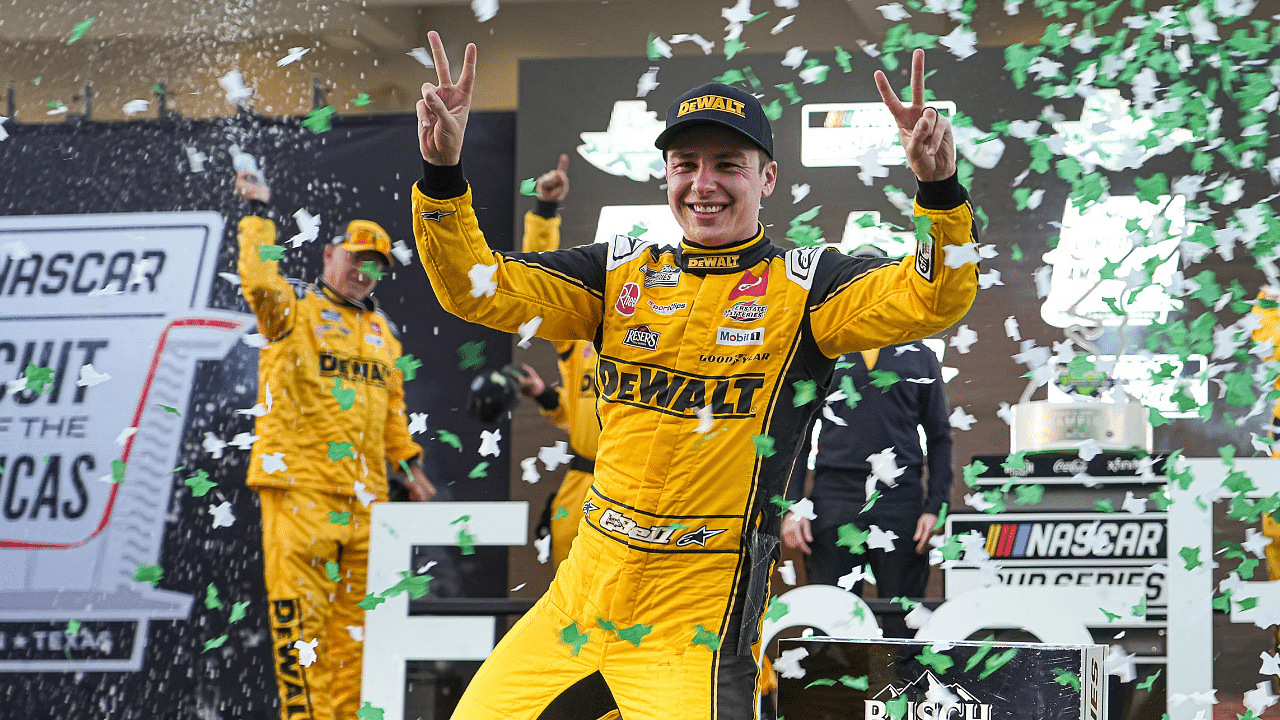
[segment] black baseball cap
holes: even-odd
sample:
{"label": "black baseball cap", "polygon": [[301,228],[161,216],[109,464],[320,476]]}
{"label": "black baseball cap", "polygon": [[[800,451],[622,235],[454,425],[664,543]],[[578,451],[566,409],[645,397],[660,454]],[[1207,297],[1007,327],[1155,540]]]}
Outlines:
{"label": "black baseball cap", "polygon": [[655,146],[665,153],[673,138],[680,132],[696,125],[720,125],[738,131],[761,149],[772,159],[774,154],[771,126],[758,100],[751,94],[743,90],[726,84],[713,82],[689,90],[674,101],[668,111],[665,130],[655,139]]}

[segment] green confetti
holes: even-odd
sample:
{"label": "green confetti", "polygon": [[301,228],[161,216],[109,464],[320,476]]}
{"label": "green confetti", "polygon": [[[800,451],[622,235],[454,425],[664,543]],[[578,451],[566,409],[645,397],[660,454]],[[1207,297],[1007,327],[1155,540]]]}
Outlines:
{"label": "green confetti", "polygon": [[251,601],[244,601],[242,602],[234,603],[228,617],[228,622],[233,623],[242,619],[246,616],[246,609],[250,602]]}
{"label": "green confetti", "polygon": [[1159,676],[1163,670],[1157,670],[1156,672],[1149,676],[1136,686],[1136,689],[1150,691],[1153,689],[1153,685],[1155,681]]}
{"label": "green confetti", "polygon": [[773,456],[776,452],[774,448],[775,441],[771,436],[763,434],[751,438],[756,448],[756,455],[767,458]]}
{"label": "green confetti", "polygon": [[385,599],[374,594],[367,594],[365,598],[355,604],[366,611],[372,611],[379,605],[385,602]]}
{"label": "green confetti", "polygon": [[436,433],[439,440],[443,443],[452,446],[461,452],[462,446],[460,438],[455,434],[446,430],[438,430]]}
{"label": "green confetti", "polygon": [[475,479],[486,478],[488,474],[489,462],[487,461],[482,461],[470,470],[467,477],[470,479]]}
{"label": "green confetti", "polygon": [[278,261],[282,259],[284,254],[284,248],[273,244],[271,245],[258,245],[258,254],[261,262],[272,261]]}
{"label": "green confetti", "polygon": [[769,502],[779,508],[779,514],[782,515],[786,514],[795,503],[788,501],[783,495],[775,495],[770,498]]}
{"label": "green confetti", "polygon": [[1156,204],[1160,203],[1160,196],[1168,194],[1169,190],[1168,180],[1164,173],[1157,173],[1149,178],[1136,177],[1134,181],[1138,191],[1137,196],[1141,202]]}
{"label": "green confetti", "polygon": [[875,490],[867,499],[860,512],[865,513],[869,511],[881,497],[881,491]]}
{"label": "green confetti", "polygon": [[459,358],[459,368],[464,370],[482,367],[485,363],[484,346],[486,341],[469,341],[461,345],[457,350]]}
{"label": "green confetti", "polygon": [[1115,509],[1113,505],[1113,501],[1109,498],[1095,500],[1095,511],[1102,513],[1114,513]]}
{"label": "green confetti", "polygon": [[380,593],[381,598],[390,598],[406,592],[412,598],[417,599],[427,594],[429,590],[429,584],[434,576],[428,574],[420,575],[414,575],[407,571],[397,571],[401,579],[394,585]]}
{"label": "green confetti", "polygon": [[904,694],[890,700],[885,703],[887,713],[892,720],[898,720],[905,715],[907,706],[907,696]]}
{"label": "green confetti", "polygon": [[712,79],[718,83],[733,85],[731,84],[746,82],[746,79],[741,70],[731,69],[719,76]]}
{"label": "green confetti", "polygon": [[556,520],[564,518],[569,516],[569,513],[566,507],[560,506],[562,507],[557,507],[554,513],[551,518],[551,520]]}
{"label": "green confetti", "polygon": [[[88,31],[95,21],[95,18],[90,17],[74,26],[71,34],[66,41],[68,45],[80,40]],[[39,79],[37,77],[37,85]]]}
{"label": "green confetti", "polygon": [[1139,602],[1131,607],[1131,613],[1133,617],[1145,618],[1148,611],[1147,602],[1145,595],[1139,600]]}
{"label": "green confetti", "polygon": [[726,60],[730,60],[747,47],[744,42],[739,39],[731,39],[724,42],[724,52]]}
{"label": "green confetti", "polygon": [[597,617],[597,625],[599,627],[607,632],[617,634],[617,628],[615,623],[609,620],[603,618]]}
{"label": "green confetti", "polygon": [[653,625],[634,624],[630,627],[618,630],[617,634],[620,639],[630,642],[638,648],[641,644],[642,639],[652,631]]}
{"label": "green confetti", "polygon": [[1011,648],[1003,653],[988,658],[985,664],[984,669],[979,675],[979,679],[984,679],[997,671],[1015,657],[1017,653],[1017,648]]}
{"label": "green confetti", "polygon": [[779,620],[789,613],[789,605],[779,600],[776,595],[770,599],[765,616],[765,620],[775,622]]}
{"label": "green confetti", "polygon": [[[208,480],[209,476],[207,472],[203,470],[197,470],[195,475],[185,480],[184,484],[191,489],[191,493],[193,497],[203,497],[218,483]],[[121,473],[123,476],[123,467]]]}
{"label": "green confetti", "polygon": [[372,705],[369,701],[364,701],[363,704],[356,714],[358,720],[384,720],[384,709]]}
{"label": "green confetti", "polygon": [[771,122],[775,122],[781,118],[784,113],[784,110],[780,100],[775,99],[761,107],[764,114]]}
{"label": "green confetti", "polygon": [[822,678],[813,681],[806,685],[805,690],[816,686],[831,686],[835,685],[837,681],[834,679],[826,678]]}
{"label": "green confetti", "polygon": [[218,591],[215,585],[211,582],[206,589],[206,596],[204,602],[206,609],[223,609],[224,605],[219,597]]}
{"label": "green confetti", "polygon": [[371,260],[362,261],[359,267],[361,273],[375,280],[380,280],[388,274],[381,270],[378,262]]}
{"label": "green confetti", "polygon": [[782,91],[790,104],[794,105],[800,103],[802,100],[801,96],[799,95],[793,82],[786,83],[773,86]]}
{"label": "green confetti", "polygon": [[1058,668],[1054,668],[1055,677],[1055,681],[1059,684],[1070,687],[1077,692],[1080,690],[1080,680],[1077,674],[1068,670]]}
{"label": "green confetti", "polygon": [[1036,504],[1042,501],[1045,489],[1043,485],[1036,484],[1030,485],[1021,485],[1014,488],[1016,495],[1015,503],[1021,505],[1027,505]]}
{"label": "green confetti", "polygon": [[335,111],[330,105],[325,107],[314,109],[301,122],[301,126],[317,134],[325,132],[331,129],[331,121]]}
{"label": "green confetti", "polygon": [[572,646],[572,655],[577,656],[582,648],[589,640],[587,633],[580,633],[576,624],[571,622],[568,626],[561,630],[560,634],[562,643]]}
{"label": "green confetti", "polygon": [[934,530],[938,530],[942,528],[946,522],[949,511],[949,502],[943,502],[940,507],[937,517],[938,518],[933,527]]}
{"label": "green confetti", "polygon": [[519,189],[520,195],[536,197],[538,194],[536,187],[537,180],[534,176],[521,181]]}
{"label": "green confetti", "polygon": [[407,354],[398,358],[395,362],[396,366],[401,370],[404,381],[411,381],[415,379],[417,370],[422,367],[422,362],[418,360],[411,354]]}
{"label": "green confetti", "polygon": [[628,231],[628,236],[637,238],[642,236],[648,232],[648,228],[640,224],[633,224],[632,228]]}
{"label": "green confetti", "polygon": [[981,662],[991,650],[993,645],[992,640],[993,636],[989,636],[983,642],[982,646],[975,653],[967,662],[965,668],[965,672],[969,672]]}
{"label": "green confetti", "polygon": [[871,384],[885,392],[893,385],[901,380],[900,376],[896,372],[888,370],[878,370],[872,369],[869,373],[871,377]]}
{"label": "green confetti", "polygon": [[816,382],[812,380],[802,380],[793,383],[795,391],[792,401],[794,407],[805,405],[813,401],[816,396]]}
{"label": "green confetti", "polygon": [[228,641],[228,634],[224,634],[220,636],[204,642],[202,652],[206,652],[212,649],[220,648]]}
{"label": "green confetti", "polygon": [[1121,617],[1121,615],[1111,612],[1105,609],[1106,608],[1098,607],[1099,611],[1103,613],[1106,618],[1108,623],[1112,623],[1113,622]]}
{"label": "green confetti", "polygon": [[1203,564],[1199,557],[1200,549],[1196,547],[1183,547],[1178,553],[1184,561],[1185,565],[1185,570],[1189,571],[1195,569]]}
{"label": "green confetti", "polygon": [[127,466],[126,462],[120,459],[113,459],[111,463],[111,469],[112,481],[115,483],[123,483],[125,480],[125,475]]}
{"label": "green confetti", "polygon": [[861,531],[854,524],[851,523],[839,526],[838,531],[837,547],[847,547],[850,553],[855,555],[862,554],[866,551],[863,546],[869,535],[869,531]]}
{"label": "green confetti", "polygon": [[837,45],[835,47],[835,60],[845,74],[852,71],[851,61],[852,56],[849,52],[844,50],[841,46]]}
{"label": "green confetti", "polygon": [[914,223],[914,231],[917,242],[924,242],[928,241],[933,223],[932,219],[926,215],[919,215],[913,217]]}
{"label": "green confetti", "polygon": [[140,582],[150,582],[155,588],[159,583],[163,575],[163,569],[158,565],[143,563],[138,563],[133,579]]}
{"label": "green confetti", "polygon": [[646,52],[647,56],[650,61],[658,61],[664,56],[657,44],[660,38],[657,34],[650,33],[646,45]]}
{"label": "green confetti", "polygon": [[338,562],[328,561],[325,565],[326,574],[328,579],[333,582],[339,582],[341,578]]}
{"label": "green confetti", "polygon": [[962,477],[967,486],[971,488],[977,488],[977,479],[990,468],[980,460],[966,465],[962,470]]}
{"label": "green confetti", "polygon": [[346,458],[350,458],[354,459],[356,456],[351,442],[342,442],[328,441],[328,456],[331,461],[337,461]]}
{"label": "green confetti", "polygon": [[1001,465],[1002,469],[1013,470],[1027,470],[1025,455],[1026,451],[1020,451],[1015,453],[1008,455],[1006,459]]}
{"label": "green confetti", "polygon": [[930,648],[926,646],[921,653],[914,658],[922,665],[930,667],[937,671],[938,674],[944,674],[954,665],[954,661],[944,654],[935,652]]}
{"label": "green confetti", "polygon": [[24,372],[24,376],[26,379],[26,389],[32,392],[37,397],[43,395],[52,383],[53,373],[52,368],[36,366],[34,363],[28,363]]}
{"label": "green confetti", "polygon": [[1252,378],[1249,373],[1241,372],[1228,372],[1222,376],[1227,389],[1225,399],[1228,404],[1243,407],[1252,406],[1256,399],[1252,385]]}
{"label": "green confetti", "polygon": [[1010,259],[1015,262],[1019,262],[1023,260],[1023,252],[1018,244],[1014,243],[1011,248]]}
{"label": "green confetti", "polygon": [[332,395],[338,403],[341,411],[347,411],[353,406],[356,394],[355,388],[344,388],[341,378],[336,378],[334,387],[331,392]]}
{"label": "green confetti", "polygon": [[369,105],[371,102],[370,96],[366,93],[359,93],[357,97],[350,100],[350,103],[358,107],[363,107]]}
{"label": "green confetti", "polygon": [[159,406],[165,411],[172,414],[176,415],[180,417],[181,413],[176,407],[160,404]]}
{"label": "green confetti", "polygon": [[458,544],[461,555],[467,556],[475,554],[475,536],[469,532],[468,528],[464,527],[459,529],[458,536]]}
{"label": "green confetti", "polygon": [[77,636],[80,632],[81,626],[81,622],[77,620],[69,620],[63,633],[70,636]]}
{"label": "green confetti", "polygon": [[700,624],[695,626],[695,633],[690,645],[702,645],[708,648],[712,652],[719,650],[721,643],[721,639],[716,633],[706,630],[704,626]]}
{"label": "green confetti", "polygon": [[839,678],[839,682],[843,685],[852,689],[866,691],[869,687],[869,677],[864,675],[856,677],[846,675]]}
{"label": "green confetti", "polygon": [[898,596],[891,598],[891,602],[899,604],[903,611],[909,611],[920,603],[904,596]]}
{"label": "green confetti", "polygon": [[352,516],[351,512],[330,511],[328,514],[329,521],[333,524],[346,526],[350,524]]}

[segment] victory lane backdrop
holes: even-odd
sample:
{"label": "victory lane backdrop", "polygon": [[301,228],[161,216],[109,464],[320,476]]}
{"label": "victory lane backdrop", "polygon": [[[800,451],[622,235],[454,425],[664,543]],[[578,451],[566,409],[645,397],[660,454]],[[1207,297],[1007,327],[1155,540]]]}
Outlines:
{"label": "victory lane backdrop", "polygon": [[[334,117],[331,128],[319,134],[303,127],[299,118],[268,119],[243,111],[234,117],[197,121],[177,117],[114,124],[81,120],[39,125],[7,124],[11,137],[0,145],[0,215],[11,220],[26,216],[213,211],[225,223],[207,296],[194,302],[214,314],[250,313],[235,283],[237,250],[236,227],[247,206],[233,191],[232,143],[256,158],[271,187],[284,276],[313,282],[321,271],[321,248],[356,218],[374,220],[413,251],[411,265],[396,264],[374,294],[399,331],[404,350],[422,363],[405,387],[407,412],[428,413],[427,432],[413,436],[426,450],[426,470],[444,500],[506,500],[509,487],[506,457],[476,474],[481,426],[465,412],[469,382],[482,368],[459,366],[478,347],[489,370],[510,362],[510,337],[459,320],[441,310],[417,261],[410,208],[410,185],[422,174],[413,116]],[[0,623],[0,661],[68,660],[57,672],[0,672],[0,718],[273,717],[277,712],[263,579],[258,504],[243,482],[250,451],[227,445],[217,459],[205,446],[206,432],[226,441],[253,430],[252,417],[235,413],[256,403],[257,351],[237,338],[222,358],[197,362],[188,395],[173,405],[182,428],[173,473],[142,479],[160,488],[153,510],[164,519],[155,590],[190,599],[190,613],[181,619],[143,621],[138,649],[127,623],[93,622],[91,602],[84,605],[85,621],[66,622],[80,611],[64,598],[56,619]],[[470,176],[478,179],[475,206],[492,247],[512,248],[514,117],[512,113],[473,113],[464,159]],[[62,442],[76,443],[64,416],[74,415],[73,397],[84,352],[74,351],[62,371],[58,409],[50,395],[0,394],[0,455],[17,456],[26,444],[22,432],[45,432],[40,424],[23,426],[21,416],[45,414]],[[57,366],[63,338],[30,347],[12,332],[21,322],[8,295],[23,294],[26,305],[57,312],[58,294],[39,300],[44,286],[57,286],[43,272],[34,283],[16,282],[11,264],[8,281],[0,280],[0,379],[6,382],[24,375],[24,350],[36,365]],[[502,596],[506,586],[506,564],[464,558],[453,567],[438,567],[431,591],[456,596]],[[104,494],[99,476],[111,474],[110,457],[97,457],[95,468],[77,467],[79,486],[62,479],[63,513],[74,507],[78,488]],[[25,491],[34,505],[44,468],[24,468],[20,479],[13,460],[0,477],[0,497],[14,489],[14,510]],[[82,660],[108,648],[117,656],[140,655],[140,671],[99,672]],[[322,219],[318,239],[294,249],[286,242],[299,230],[291,215],[301,207]],[[101,447],[124,429],[89,420],[74,427]],[[0,266],[43,251],[38,243],[17,248],[4,237],[0,242]],[[115,396],[111,381],[81,390],[133,409],[140,398]],[[184,482],[202,470],[217,485],[200,498]],[[233,522],[216,528],[212,507],[229,502]],[[10,589],[25,587],[23,576],[0,581],[0,607]],[[461,451],[439,441],[436,431],[447,430],[461,439]],[[26,550],[0,546],[0,553],[67,553],[59,549]],[[109,322],[97,332],[125,347],[137,338],[110,337]],[[502,451],[507,454],[510,425],[504,417]],[[68,476],[75,449],[67,449],[63,474]],[[122,294],[91,299],[107,307]],[[442,565],[458,554],[439,551]],[[50,338],[60,332],[57,323],[48,323]],[[13,643],[18,634],[38,642]],[[146,451],[135,447],[131,463]]]}

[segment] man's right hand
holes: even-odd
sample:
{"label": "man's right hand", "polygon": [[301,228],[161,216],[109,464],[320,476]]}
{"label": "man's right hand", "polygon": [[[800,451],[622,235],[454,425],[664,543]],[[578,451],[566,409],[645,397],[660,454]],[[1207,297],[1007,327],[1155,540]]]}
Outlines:
{"label": "man's right hand", "polygon": [[535,189],[539,200],[557,203],[562,202],[568,191],[569,185],[567,170],[569,158],[567,154],[561,154],[557,168],[547,172],[537,178],[535,185]]}
{"label": "man's right hand", "polygon": [[465,131],[471,103],[472,89],[476,63],[476,46],[469,43],[465,49],[463,70],[456,84],[452,80],[449,61],[438,33],[432,31],[427,33],[438,78],[438,86],[427,82],[422,85],[422,100],[417,102],[418,133],[422,158],[433,165],[449,166],[459,164]]}
{"label": "man's right hand", "polygon": [[810,522],[808,518],[802,517],[790,512],[784,520],[782,528],[782,539],[787,548],[800,549],[803,554],[808,555],[812,553],[809,544],[813,542]]}
{"label": "man's right hand", "polygon": [[249,200],[256,200],[266,203],[270,203],[270,188],[262,182],[260,176],[252,171],[242,170],[237,173],[235,181],[235,193]]}
{"label": "man's right hand", "polygon": [[546,389],[545,381],[540,376],[532,367],[527,364],[522,364],[522,373],[519,380],[521,393],[529,397],[535,397],[542,394]]}

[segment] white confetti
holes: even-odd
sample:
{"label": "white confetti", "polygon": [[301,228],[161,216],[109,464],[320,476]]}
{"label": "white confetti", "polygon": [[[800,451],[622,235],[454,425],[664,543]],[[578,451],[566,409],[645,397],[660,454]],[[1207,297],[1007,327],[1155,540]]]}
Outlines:
{"label": "white confetti", "polygon": [[123,447],[128,441],[132,437],[137,433],[137,427],[126,427],[118,434],[114,440],[114,443]]}
{"label": "white confetti", "polygon": [[963,25],[957,25],[948,35],[938,37],[938,41],[954,55],[962,60],[976,54],[976,32]]}
{"label": "white confetti", "polygon": [[219,85],[222,87],[227,101],[237,104],[246,99],[254,94],[254,90],[245,85],[243,75],[238,71],[232,70],[218,80]]}
{"label": "white confetti", "polygon": [[193,147],[188,146],[183,148],[187,156],[189,165],[191,172],[196,173],[204,172],[204,164],[208,159],[207,155]]}
{"label": "white confetti", "polygon": [[977,341],[978,337],[977,333],[966,325],[962,325],[958,327],[956,333],[949,341],[949,345],[956,348],[962,354],[966,354],[970,351],[970,347]]}
{"label": "white confetti", "polygon": [[646,72],[641,75],[637,82],[637,88],[636,97],[641,98],[645,97],[660,85],[657,79],[657,75],[659,70],[658,66],[650,66]]}
{"label": "white confetti", "polygon": [[288,241],[290,248],[296,248],[307,242],[311,242],[317,239],[322,218],[318,215],[313,215],[304,208],[300,208],[292,215],[300,232],[292,236]]}
{"label": "white confetti", "polygon": [[793,200],[793,204],[797,204],[810,194],[811,189],[810,184],[806,183],[804,184],[793,184],[790,189]]}
{"label": "white confetti", "polygon": [[9,136],[8,131],[3,127],[4,123],[10,118],[4,116],[0,116],[0,141],[6,140]]}
{"label": "white confetti", "polygon": [[540,564],[546,564],[550,558],[551,534],[541,538],[535,539],[533,543],[537,552],[537,559]]}
{"label": "white confetti", "polygon": [[227,444],[242,450],[246,450],[251,448],[254,442],[260,439],[260,437],[251,433],[245,432],[240,432],[233,437]]}
{"label": "white confetti", "polygon": [[1013,410],[1011,405],[1006,402],[1001,402],[998,410],[997,411],[997,416],[1007,424],[1012,426],[1013,422]]}
{"label": "white confetti", "polygon": [[410,434],[419,434],[427,432],[428,413],[422,413],[410,412],[410,421],[408,427]]}
{"label": "white confetti", "polygon": [[253,407],[245,409],[236,409],[236,415],[249,415],[255,417],[261,417],[265,415],[269,412],[263,403],[256,403]]}
{"label": "white confetti", "polygon": [[524,588],[527,584],[528,583],[522,583],[510,589],[509,592],[516,592]]}
{"label": "white confetti", "polygon": [[500,455],[499,441],[501,440],[501,429],[496,429],[492,431],[484,430],[481,434],[481,442],[479,452],[480,456],[492,456],[496,457]]}
{"label": "white confetti", "polygon": [[277,67],[283,67],[297,61],[303,57],[310,50],[302,47],[291,47],[286,56],[277,61]]}
{"label": "white confetti", "polygon": [[[904,621],[907,626],[917,630],[926,624],[933,613],[922,602],[913,607],[911,611],[905,616]],[[957,701],[958,697],[946,691],[946,687],[932,682],[929,689],[930,693],[936,688],[940,688],[954,699],[945,701],[952,704]],[[939,701],[927,695],[927,699],[931,702],[939,702]],[[942,715],[942,717],[947,717],[947,715]]]}
{"label": "white confetti", "polygon": [[423,47],[416,47],[405,53],[427,68],[434,68],[434,61],[429,51]]}
{"label": "white confetti", "polygon": [[368,507],[377,497],[376,493],[369,492],[363,482],[358,480],[354,482],[354,491],[358,500],[364,507]]}
{"label": "white confetti", "polygon": [[1136,498],[1131,491],[1126,491],[1126,495],[1121,507],[1122,510],[1136,515],[1146,513],[1147,498]]}
{"label": "white confetti", "polygon": [[781,20],[771,29],[770,33],[773,35],[778,35],[789,25],[795,20],[795,15],[790,15],[785,17]]}
{"label": "white confetti", "polygon": [[538,459],[534,456],[521,460],[520,465],[522,469],[522,480],[527,483],[534,484],[540,480],[540,475],[537,469],[536,464]]}
{"label": "white confetti", "polygon": [[223,454],[223,449],[226,447],[227,443],[216,436],[211,432],[205,432],[202,444],[203,449],[210,454],[213,459],[220,459]]}
{"label": "white confetti", "polygon": [[897,534],[892,531],[886,531],[881,529],[878,525],[873,524],[868,527],[869,534],[866,543],[868,548],[873,549],[881,549],[887,552],[893,552],[895,545],[894,541],[898,538]]}
{"label": "white confetti", "polygon": [[230,501],[225,501],[218,505],[210,505],[209,510],[212,517],[212,527],[215,529],[221,527],[229,527],[234,524],[235,518],[232,512]]}
{"label": "white confetti", "polygon": [[803,498],[790,506],[789,512],[798,517],[807,519],[811,521],[817,518],[814,512],[814,506],[811,498]]}
{"label": "white confetti", "polygon": [[804,60],[808,53],[807,49],[802,46],[796,46],[791,48],[787,51],[781,64],[794,70],[798,69],[804,62]]}
{"label": "white confetti", "polygon": [[949,416],[949,420],[951,427],[961,430],[968,431],[976,420],[975,416],[971,415],[964,411],[962,407],[957,406]]}
{"label": "white confetti", "polygon": [[478,22],[485,22],[493,18],[499,10],[499,4],[498,0],[472,0],[471,4],[471,8]]}
{"label": "white confetti", "polygon": [[789,586],[794,586],[796,583],[796,570],[792,560],[787,560],[776,568],[784,583]]}
{"label": "white confetti", "polygon": [[277,453],[263,454],[261,457],[261,463],[263,471],[268,474],[273,474],[277,472],[285,471],[288,469],[284,459],[285,452],[275,452]]}
{"label": "white confetti", "polygon": [[528,348],[530,345],[530,341],[535,335],[543,320],[542,316],[537,316],[521,324],[518,328],[519,339],[518,346],[522,348]]}
{"label": "white confetti", "polygon": [[355,626],[349,625],[345,627],[349,636],[354,642],[362,642],[364,638],[363,626]]}
{"label": "white confetti", "polygon": [[888,22],[900,22],[911,17],[911,16],[900,3],[896,2],[875,7]]}
{"label": "white confetti", "polygon": [[488,265],[479,262],[469,270],[468,275],[472,284],[471,297],[492,296],[496,293],[497,285],[494,276],[498,268],[498,264]]}
{"label": "white confetti", "polygon": [[404,265],[411,265],[414,255],[414,250],[407,245],[404,240],[397,240],[392,246],[391,251],[392,255]]}
{"label": "white confetti", "polygon": [[83,365],[80,369],[77,386],[82,387],[92,387],[98,385],[111,379],[110,374],[97,372],[91,363]]}
{"label": "white confetti", "polygon": [[1001,279],[1001,275],[999,270],[993,269],[985,273],[979,273],[978,278],[979,287],[984,290],[996,285],[1004,285]]}
{"label": "white confetti", "polygon": [[1004,323],[1004,327],[1007,337],[1008,337],[1016,341],[1021,341],[1021,337],[1017,320],[1013,315],[1006,318]]}
{"label": "white confetti", "polygon": [[695,413],[699,420],[698,425],[694,428],[693,432],[699,434],[704,434],[710,431],[714,425],[714,420],[712,408],[709,405],[696,409]]}
{"label": "white confetti", "polygon": [[838,578],[837,585],[848,592],[852,592],[856,583],[860,581],[865,581],[875,585],[875,579],[868,566],[859,566],[854,568],[851,572]]}
{"label": "white confetti", "polygon": [[944,263],[948,268],[959,268],[966,264],[972,263],[977,264],[981,259],[994,258],[997,254],[994,244],[980,245],[976,243],[971,242],[960,245],[945,245],[944,249],[946,256]]}
{"label": "white confetti", "polygon": [[232,285],[238,287],[241,283],[239,276],[233,273],[225,272],[219,272],[218,277],[226,281]]}
{"label": "white confetti", "polygon": [[547,472],[552,472],[561,464],[566,464],[575,456],[568,452],[568,443],[565,441],[557,441],[554,446],[540,448],[537,457],[545,465]]}
{"label": "white confetti", "polygon": [[91,291],[86,295],[89,297],[116,295],[121,295],[123,292],[119,281],[114,281],[109,284],[104,284],[104,287]]}
{"label": "white confetti", "polygon": [[[672,36],[670,43],[673,45],[685,42],[692,42],[700,47],[706,56],[714,51],[715,42],[706,39],[700,34],[677,34]],[[666,46],[666,50],[665,57],[671,57],[670,52],[670,46]]]}
{"label": "white confetti", "polygon": [[294,646],[298,651],[298,663],[307,668],[316,661],[317,657],[315,650],[318,644],[318,638],[307,642],[300,640],[295,641]]}
{"label": "white confetti", "polygon": [[144,112],[148,110],[150,103],[148,100],[136,99],[128,102],[123,105],[122,110],[124,114],[130,116]]}
{"label": "white confetti", "polygon": [[248,346],[260,349],[266,347],[269,343],[268,339],[260,333],[253,333],[249,334],[246,334],[241,337],[242,342]]}
{"label": "white confetti", "polygon": [[806,673],[805,669],[800,666],[800,661],[809,655],[808,650],[802,647],[784,651],[774,662],[773,669],[782,677],[788,679],[802,679]]}
{"label": "white confetti", "polygon": [[1265,710],[1276,703],[1278,697],[1270,692],[1271,681],[1262,681],[1257,684],[1254,690],[1247,691],[1243,696],[1243,702],[1248,709],[1256,716],[1261,716]]}
{"label": "white confetti", "polygon": [[751,0],[737,0],[734,6],[729,8],[722,8],[721,15],[730,25],[740,25],[749,21],[753,18],[753,14],[750,8]]}
{"label": "white confetti", "polygon": [[[1242,546],[1245,550],[1250,552],[1260,559],[1265,558],[1265,550],[1266,546],[1272,543],[1272,539],[1268,537],[1263,533],[1254,528],[1246,528],[1246,539]],[[1280,675],[1280,668],[1275,674]]]}

